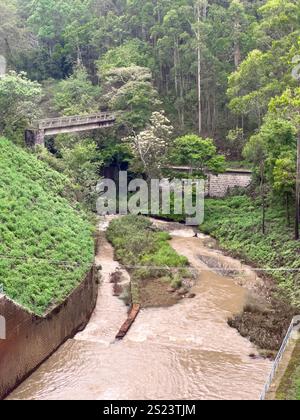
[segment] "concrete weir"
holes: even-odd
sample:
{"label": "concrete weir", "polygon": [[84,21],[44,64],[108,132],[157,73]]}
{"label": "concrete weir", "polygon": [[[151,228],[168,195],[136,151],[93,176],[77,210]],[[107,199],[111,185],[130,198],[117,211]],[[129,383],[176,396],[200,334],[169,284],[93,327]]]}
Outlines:
{"label": "concrete weir", "polygon": [[2,317],[2,323],[6,328],[6,332],[5,336],[0,334],[0,399],[2,399],[27,377],[44,361],[64,343],[68,338],[72,338],[77,332],[86,326],[95,307],[98,293],[98,283],[97,279],[96,268],[93,266],[83,281],[68,297],[62,304],[52,309],[49,313],[42,317],[37,316],[17,304],[3,295],[0,295],[0,313]]}

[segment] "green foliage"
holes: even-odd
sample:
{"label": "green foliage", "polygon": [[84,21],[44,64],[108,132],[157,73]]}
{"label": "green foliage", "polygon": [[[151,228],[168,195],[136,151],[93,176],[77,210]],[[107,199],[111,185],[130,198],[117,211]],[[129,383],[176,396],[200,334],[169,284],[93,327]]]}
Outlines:
{"label": "green foliage", "polygon": [[[4,27],[13,26],[13,32],[17,33],[15,26],[30,34],[27,49],[21,48],[9,36],[9,45],[16,69],[25,69],[32,79],[45,80],[49,78],[64,79],[74,72],[74,67],[80,63],[87,68],[95,84],[97,68],[102,82],[104,76],[115,68],[146,67],[151,69],[155,86],[173,124],[180,134],[196,130],[197,124],[197,31],[198,27],[195,1],[187,0],[130,1],[120,0],[116,2],[92,0],[15,0],[17,6],[12,7],[9,13],[5,13]],[[203,132],[211,137],[214,133],[219,138],[226,134],[227,127],[232,128],[235,123],[225,107],[228,76],[256,45],[252,24],[259,20],[257,10],[262,1],[248,2],[236,0],[224,1],[210,0],[200,24],[202,93],[203,103]]]}
{"label": "green foliage", "polygon": [[6,139],[0,138],[0,276],[5,292],[8,296],[27,308],[40,315],[52,306],[59,303],[77,286],[89,269],[93,260],[93,250],[92,227],[86,220],[86,216],[80,209],[74,198],[71,185],[66,177],[51,169],[33,156],[13,145]]}
{"label": "green foliage", "polygon": [[83,139],[74,137],[71,147],[63,146],[60,150],[64,167],[64,173],[72,179],[80,188],[82,196],[81,198],[89,208],[93,211],[95,210],[96,195],[95,190],[96,185],[99,180],[99,172],[103,162],[97,149],[97,145],[92,139]]}
{"label": "green foliage", "polygon": [[217,149],[212,139],[204,139],[195,135],[186,135],[175,140],[175,144],[173,156],[179,164],[187,164],[204,175],[204,171],[211,171],[216,174],[224,172],[226,168],[225,157],[217,154]]}
{"label": "green foliage", "polygon": [[253,133],[253,129],[260,128],[264,117],[268,110],[269,101],[275,96],[283,93],[286,88],[295,87],[295,81],[292,77],[292,71],[295,66],[293,59],[298,53],[299,49],[298,45],[299,35],[300,11],[299,2],[279,0],[266,0],[259,10],[261,18],[251,26],[253,31],[252,37],[256,40],[256,48],[249,52],[247,57],[236,71],[229,78],[228,96],[230,100],[229,106],[234,113],[241,116],[244,127]]}
{"label": "green foliage", "polygon": [[132,151],[138,163],[133,162],[133,164],[141,165],[142,170],[147,175],[148,179],[158,179],[161,175],[162,169],[167,160],[170,149],[172,143],[171,136],[173,132],[173,128],[163,112],[154,112],[150,119],[150,123],[146,129],[137,134],[124,139],[128,144]]}
{"label": "green foliage", "polygon": [[296,161],[295,163],[295,153],[289,152],[285,152],[287,153],[282,153],[276,161],[274,167],[273,171],[274,185],[274,190],[282,194],[293,194],[295,187]]}
{"label": "green foliage", "polygon": [[178,255],[169,244],[170,237],[168,233],[153,230],[152,224],[149,219],[139,216],[134,216],[130,215],[114,220],[110,225],[107,232],[107,237],[114,247],[117,259],[131,270],[133,278],[137,281],[144,279],[159,278],[168,276],[170,283],[175,279],[174,267],[179,269],[188,265],[188,260],[184,257]]}
{"label": "green foliage", "polygon": [[105,53],[97,63],[99,74],[101,78],[114,69],[119,68],[124,68],[137,66],[142,67],[153,68],[154,64],[153,59],[151,59],[151,52],[149,47],[147,43],[143,42],[138,39],[132,39],[122,45],[109,50],[106,54]]}
{"label": "green foliage", "polygon": [[28,79],[25,73],[18,74],[14,72],[10,72],[5,76],[0,79],[0,134],[11,135],[12,138],[20,141],[19,136],[23,141],[24,130],[29,123],[39,115],[38,109],[38,105],[41,95],[41,87],[37,82],[33,82]]}
{"label": "green foliage", "polygon": [[205,203],[205,220],[201,230],[219,240],[220,246],[260,268],[266,270],[265,274],[269,275],[278,281],[280,291],[295,305],[300,306],[299,280],[300,262],[298,256],[300,249],[300,243],[293,240],[293,229],[286,227],[285,210],[280,204],[268,201],[269,207],[266,213],[266,235],[262,234],[261,230],[262,216],[261,218],[260,200],[254,200],[246,196],[235,196],[220,200],[207,199]]}
{"label": "green foliage", "polygon": [[267,117],[259,132],[250,138],[244,149],[244,155],[247,160],[253,163],[254,168],[257,172],[263,163],[265,175],[275,193],[284,192],[292,194],[295,188],[296,178],[296,130],[292,123],[274,115],[270,114]]}
{"label": "green foliage", "polygon": [[161,106],[161,102],[158,93],[154,87],[151,72],[148,68],[136,66],[116,68],[106,72],[103,84],[103,99],[109,109],[116,111],[123,111],[119,118],[119,124],[125,127],[128,134],[144,128],[149,121],[153,111],[158,110]]}
{"label": "green foliage", "polygon": [[269,111],[270,115],[272,115],[276,117],[280,116],[286,119],[296,127],[298,128],[300,121],[299,109],[300,105],[300,88],[292,89],[288,88],[288,89],[284,91],[282,95],[277,96],[270,101],[269,107]]}
{"label": "green foliage", "polygon": [[99,101],[100,91],[99,87],[93,85],[89,79],[86,69],[80,66],[78,66],[69,78],[60,82],[57,86],[54,99],[54,108],[62,115],[69,116],[95,113],[99,111]]}
{"label": "green foliage", "polygon": [[300,362],[299,364],[300,358],[300,339],[296,343],[288,365],[276,392],[276,400],[289,400],[296,401],[294,400],[300,401]]}

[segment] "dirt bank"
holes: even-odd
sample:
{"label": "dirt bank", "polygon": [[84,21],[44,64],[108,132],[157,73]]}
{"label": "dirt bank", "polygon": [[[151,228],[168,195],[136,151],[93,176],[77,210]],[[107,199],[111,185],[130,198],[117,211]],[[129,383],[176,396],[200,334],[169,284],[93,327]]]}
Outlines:
{"label": "dirt bank", "polygon": [[[193,265],[197,264],[200,261],[215,273],[232,278],[235,283],[247,289],[248,291],[243,309],[228,320],[229,325],[237,330],[243,337],[247,338],[253,343],[261,349],[261,354],[268,357],[274,357],[279,349],[294,316],[299,314],[299,310],[293,308],[290,304],[275,297],[277,291],[275,282],[269,277],[262,276],[258,269],[254,268],[239,261],[220,249],[216,240],[195,230],[182,227],[178,228],[179,224],[155,220],[154,223],[161,229],[170,230],[174,229],[173,233],[182,236],[191,236],[196,235],[199,240],[197,258]],[[175,249],[187,256],[192,263],[194,257],[181,247]]]}
{"label": "dirt bank", "polygon": [[237,329],[242,336],[247,338],[265,352],[266,356],[270,357],[274,357],[280,348],[293,317],[300,312],[292,308],[287,304],[281,301],[273,299],[269,303],[267,300],[251,298],[246,305],[242,313],[237,315],[229,320],[229,325],[232,327]]}
{"label": "dirt bank", "polygon": [[[247,290],[229,277],[216,273],[199,260],[199,254],[207,250],[193,232],[187,232],[187,228],[176,226],[171,244],[176,249],[188,257],[197,274],[192,291],[196,296],[192,299],[183,299],[173,306],[142,309],[123,341],[116,341],[115,337],[127,314],[127,308],[120,299],[114,296],[114,285],[109,274],[119,269],[119,265],[113,258],[113,250],[105,237],[101,238],[101,252],[95,261],[102,266],[103,278],[99,293],[96,309],[86,329],[63,346],[9,397],[12,399],[52,399],[140,400],[190,399],[201,400],[229,399],[236,400],[258,399],[271,367],[270,361],[258,357],[257,348],[227,325],[228,318],[241,311],[246,301]],[[128,277],[126,271],[122,270],[122,279]],[[256,358],[248,357],[254,353]]]}

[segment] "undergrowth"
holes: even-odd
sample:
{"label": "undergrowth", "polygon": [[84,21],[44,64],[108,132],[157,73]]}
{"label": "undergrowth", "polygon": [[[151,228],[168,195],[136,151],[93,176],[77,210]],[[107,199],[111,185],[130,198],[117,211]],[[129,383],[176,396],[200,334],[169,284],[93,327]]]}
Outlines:
{"label": "undergrowth", "polygon": [[75,200],[75,195],[70,182],[65,176],[49,168],[47,164],[40,161],[33,155],[19,148],[4,138],[0,138],[0,282],[3,286],[6,295],[20,304],[37,314],[41,315],[51,307],[61,302],[80,282],[90,267],[93,260],[93,250],[92,225],[87,221],[87,217]]}

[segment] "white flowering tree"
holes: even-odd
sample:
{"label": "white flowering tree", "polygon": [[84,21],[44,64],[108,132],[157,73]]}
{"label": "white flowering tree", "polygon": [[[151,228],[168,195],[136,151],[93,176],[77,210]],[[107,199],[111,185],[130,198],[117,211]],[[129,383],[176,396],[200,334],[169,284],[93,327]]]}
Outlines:
{"label": "white flowering tree", "polygon": [[136,158],[142,163],[143,169],[148,179],[160,178],[162,169],[167,160],[169,150],[172,142],[171,137],[174,129],[162,110],[161,112],[154,112],[151,117],[149,125],[146,129],[123,140],[128,142]]}

